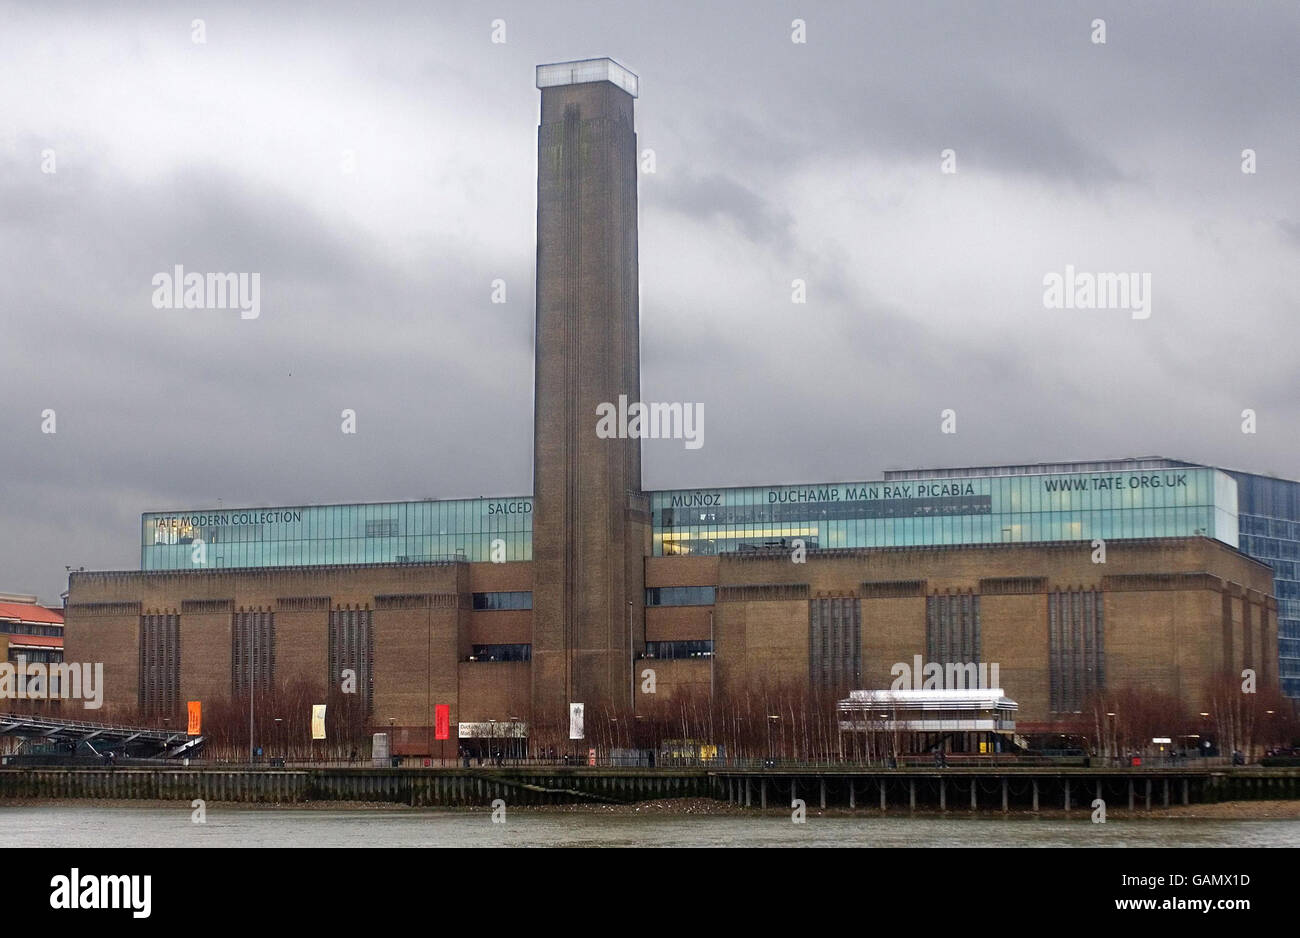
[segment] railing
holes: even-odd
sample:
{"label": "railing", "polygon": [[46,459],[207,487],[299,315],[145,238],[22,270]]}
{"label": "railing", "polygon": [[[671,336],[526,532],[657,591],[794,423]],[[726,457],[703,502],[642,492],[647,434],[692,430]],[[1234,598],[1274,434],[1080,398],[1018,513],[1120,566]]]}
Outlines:
{"label": "railing", "polygon": [[97,732],[115,735],[131,735],[161,741],[173,738],[180,738],[186,735],[183,731],[153,728],[145,728],[115,724],[111,724],[53,718],[32,714],[0,713],[0,728],[9,723],[18,726],[25,724],[61,731],[81,733]]}

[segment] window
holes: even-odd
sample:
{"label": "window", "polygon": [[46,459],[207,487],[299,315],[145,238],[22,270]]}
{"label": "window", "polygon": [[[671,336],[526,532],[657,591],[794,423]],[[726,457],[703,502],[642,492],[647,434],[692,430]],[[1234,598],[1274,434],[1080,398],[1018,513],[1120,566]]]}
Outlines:
{"label": "window", "polygon": [[531,644],[484,644],[472,646],[472,654],[470,660],[482,662],[514,662],[531,660]]}
{"label": "window", "polygon": [[1056,591],[1049,594],[1049,685],[1050,709],[1054,712],[1077,713],[1094,693],[1105,688],[1104,659],[1104,623],[1102,593],[1097,590],[1081,591]]}
{"label": "window", "polygon": [[271,690],[274,676],[275,654],[275,638],[274,613],[269,611],[246,611],[235,614],[232,647],[232,696],[238,698],[249,693],[250,681],[257,690],[265,692]]}
{"label": "window", "polygon": [[140,624],[138,698],[142,713],[149,715],[169,715],[177,712],[179,705],[179,616],[174,614],[141,615]]}
{"label": "window", "polygon": [[532,610],[532,591],[508,591],[506,592],[479,592],[473,594],[473,609],[493,611],[502,610]]}
{"label": "window", "polygon": [[646,641],[644,657],[653,659],[672,660],[711,657],[713,653],[713,642],[709,640],[693,640],[689,641]]}
{"label": "window", "polygon": [[711,605],[715,604],[715,588],[711,586],[689,586],[685,587],[669,587],[647,588],[645,602],[646,606],[678,606]]}
{"label": "window", "polygon": [[[947,665],[954,664],[979,666],[981,662],[980,596],[970,592],[953,594],[933,594],[927,597],[926,618],[927,663],[931,662],[944,666],[945,681],[948,673]],[[955,676],[969,687],[978,686],[978,678],[967,669]],[[975,684],[967,684],[974,677]]]}
{"label": "window", "polygon": [[860,601],[855,597],[812,599],[809,604],[809,663],[810,685],[814,692],[822,692],[841,695],[861,684]]}
{"label": "window", "polygon": [[374,659],[372,621],[372,612],[368,609],[335,609],[329,613],[329,672],[326,686],[333,689],[343,687],[343,670],[350,670],[354,673],[356,694],[364,703],[366,714],[373,713],[373,665]]}

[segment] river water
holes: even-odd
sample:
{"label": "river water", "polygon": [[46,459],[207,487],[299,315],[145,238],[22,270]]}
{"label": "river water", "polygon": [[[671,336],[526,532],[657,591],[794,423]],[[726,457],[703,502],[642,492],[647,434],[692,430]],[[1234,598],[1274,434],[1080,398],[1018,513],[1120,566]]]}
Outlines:
{"label": "river water", "polygon": [[1300,820],[1202,820],[1186,818],[1111,819],[1095,825],[1082,810],[1076,819],[1015,817],[809,816],[804,824],[793,824],[789,817],[662,814],[637,815],[575,812],[509,812],[502,823],[494,823],[490,811],[264,809],[223,806],[208,807],[204,823],[194,823],[188,802],[174,807],[65,804],[0,808],[0,847],[244,847],[379,847],[660,846],[664,847],[987,846],[1122,846],[1261,847],[1300,846]]}

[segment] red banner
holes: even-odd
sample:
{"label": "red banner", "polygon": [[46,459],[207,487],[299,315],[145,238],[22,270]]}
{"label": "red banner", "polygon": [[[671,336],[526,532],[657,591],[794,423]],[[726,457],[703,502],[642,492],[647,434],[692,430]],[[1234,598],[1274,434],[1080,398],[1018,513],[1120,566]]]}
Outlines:
{"label": "red banner", "polygon": [[201,701],[187,701],[187,735],[192,736],[197,736],[201,734]]}
{"label": "red banner", "polygon": [[435,706],[435,721],[436,739],[441,740],[448,740],[450,733],[450,709],[449,705],[440,704]]}

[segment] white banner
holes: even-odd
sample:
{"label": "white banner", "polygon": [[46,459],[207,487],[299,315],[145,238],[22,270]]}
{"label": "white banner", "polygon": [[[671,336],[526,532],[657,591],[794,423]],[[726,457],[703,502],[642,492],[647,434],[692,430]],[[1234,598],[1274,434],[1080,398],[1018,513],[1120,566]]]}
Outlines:
{"label": "white banner", "polygon": [[569,706],[570,716],[570,725],[569,738],[572,740],[584,739],[584,704],[571,702]]}
{"label": "white banner", "polygon": [[499,721],[494,723],[490,722],[459,722],[458,727],[458,738],[528,738],[528,724],[524,721],[505,722]]}

